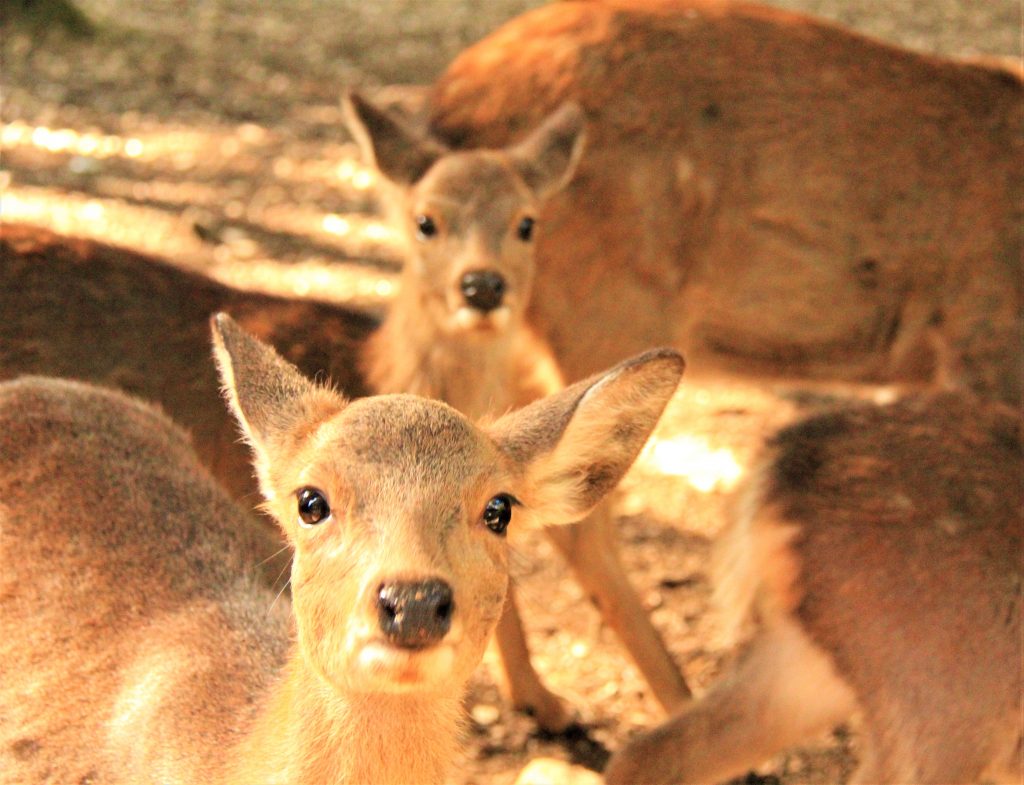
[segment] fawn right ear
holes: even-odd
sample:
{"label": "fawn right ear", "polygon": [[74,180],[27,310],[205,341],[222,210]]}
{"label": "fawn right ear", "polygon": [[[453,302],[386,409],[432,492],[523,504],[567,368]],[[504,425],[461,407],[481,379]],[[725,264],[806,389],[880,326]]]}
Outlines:
{"label": "fawn right ear", "polygon": [[373,164],[383,175],[396,184],[409,185],[420,179],[433,164],[448,151],[442,144],[418,135],[397,118],[377,107],[357,92],[350,91],[343,97],[343,112],[347,128],[359,145],[365,160]]}
{"label": "fawn right ear", "polygon": [[286,450],[313,426],[342,410],[347,402],[332,390],[312,383],[271,348],[248,334],[227,314],[219,313],[211,318],[215,360],[219,370],[226,399],[254,453],[254,463],[263,493],[269,500],[273,495],[273,483],[270,476],[272,467]]}
{"label": "fawn right ear", "polygon": [[579,521],[616,485],[638,455],[676,389],[684,369],[683,357],[671,349],[659,349],[637,356],[602,374],[575,384],[565,390],[502,417],[488,429],[496,444],[521,474],[521,488],[516,494],[535,523],[549,525]]}
{"label": "fawn right ear", "polygon": [[545,199],[563,188],[573,177],[583,152],[586,140],[585,115],[581,107],[574,102],[565,102],[548,116],[537,128],[524,139],[508,149],[514,165],[526,183],[541,199]]}

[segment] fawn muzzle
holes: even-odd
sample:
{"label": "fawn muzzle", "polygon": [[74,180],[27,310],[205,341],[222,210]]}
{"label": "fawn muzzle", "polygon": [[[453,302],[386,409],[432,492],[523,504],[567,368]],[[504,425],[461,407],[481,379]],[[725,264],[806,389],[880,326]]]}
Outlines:
{"label": "fawn muzzle", "polygon": [[399,581],[383,583],[378,591],[377,600],[379,627],[390,643],[401,647],[414,649],[427,647],[439,642],[449,631],[455,606],[452,589],[447,582],[436,578],[424,581]]}
{"label": "fawn muzzle", "polygon": [[460,284],[460,289],[467,304],[480,311],[486,313],[501,306],[507,287],[506,279],[499,273],[489,270],[469,271],[461,277]]}

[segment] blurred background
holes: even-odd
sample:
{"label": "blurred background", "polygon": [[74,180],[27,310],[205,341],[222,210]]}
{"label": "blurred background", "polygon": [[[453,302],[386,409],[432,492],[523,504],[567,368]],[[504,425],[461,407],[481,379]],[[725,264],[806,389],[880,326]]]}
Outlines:
{"label": "blurred background", "polygon": [[[339,99],[346,86],[428,85],[461,49],[542,0],[74,0],[0,0],[3,13],[0,126],[0,219],[24,221],[153,253],[236,286],[335,301],[380,313],[393,295],[401,254],[382,216],[374,173],[363,166],[341,123]],[[716,641],[706,570],[709,543],[721,524],[731,491],[766,433],[835,392],[724,382],[685,386],[665,420],[664,429],[626,481],[618,502],[624,557],[656,624],[696,689],[704,689],[731,654]],[[531,720],[511,712],[498,695],[493,669],[483,669],[471,688],[467,749],[452,782],[503,785],[532,757],[549,754],[598,767],[623,738],[661,719],[646,686],[543,538],[525,542],[515,567],[536,665],[552,687],[576,705],[586,729],[557,739],[538,734]],[[1015,0],[778,0],[772,4],[811,13],[894,43],[943,56],[1021,59],[1021,1]],[[842,728],[813,746],[781,755],[747,783],[835,783],[850,774],[857,736]],[[885,399],[886,389],[864,389],[846,393]]]}

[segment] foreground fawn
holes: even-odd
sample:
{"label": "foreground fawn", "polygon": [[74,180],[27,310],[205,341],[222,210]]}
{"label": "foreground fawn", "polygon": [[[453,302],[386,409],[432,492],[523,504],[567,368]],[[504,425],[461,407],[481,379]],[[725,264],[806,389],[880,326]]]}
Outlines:
{"label": "foreground fawn", "polygon": [[[348,126],[368,158],[386,178],[391,216],[408,249],[399,293],[380,329],[369,338],[361,357],[366,379],[376,393],[414,393],[443,400],[471,418],[500,414],[563,387],[556,364],[524,322],[534,274],[533,244],[547,227],[534,221],[542,205],[570,181],[583,149],[585,136],[582,112],[571,103],[559,108],[517,143],[506,148],[455,152],[419,137],[400,120],[352,92],[345,101]],[[649,618],[617,555],[609,512],[603,505],[583,524],[549,530],[550,536],[638,665],[660,703],[670,712],[691,696],[684,679]],[[562,730],[573,718],[562,701],[543,685],[533,667],[512,593],[496,634],[513,704],[531,712],[543,729]]]}
{"label": "foreground fawn", "polygon": [[213,320],[216,359],[229,403],[252,450],[265,503],[294,549],[291,601],[276,598],[253,574],[263,550],[249,521],[201,468],[185,434],[154,409],[119,393],[64,380],[28,377],[0,385],[0,524],[3,530],[0,629],[0,778],[5,782],[202,783],[440,783],[455,749],[462,687],[475,667],[504,605],[507,577],[506,527],[576,521],[616,484],[643,444],[681,378],[682,360],[674,351],[653,351],[480,428],[443,403],[402,394],[351,401],[313,382],[222,314]]}
{"label": "foreground fawn", "polygon": [[887,381],[939,379],[1018,406],[1024,370],[1021,351],[1024,135],[1024,88],[1019,71],[942,59],[899,49],[805,16],[732,0],[580,0],[545,4],[516,18],[458,56],[431,88],[425,111],[433,137],[459,150],[507,145],[567,100],[577,102],[586,113],[589,140],[573,182],[543,206],[530,318],[570,381],[646,346],[673,343],[684,349],[693,372],[708,367],[749,374]]}
{"label": "foreground fawn", "polygon": [[982,780],[1021,783],[1024,724],[1022,681],[1022,447],[1020,413],[950,394],[910,398],[887,407],[858,406],[814,417],[779,433],[760,472],[754,476],[719,549],[720,601],[734,623],[749,622],[757,629],[734,671],[682,714],[636,740],[612,758],[606,774],[607,783],[714,783],[741,774],[769,757],[861,713],[863,729],[857,783],[968,783]]}

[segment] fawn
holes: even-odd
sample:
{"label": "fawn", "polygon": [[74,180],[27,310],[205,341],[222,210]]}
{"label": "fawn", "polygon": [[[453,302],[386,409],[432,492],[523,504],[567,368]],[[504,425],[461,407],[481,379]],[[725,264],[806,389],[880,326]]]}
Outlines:
{"label": "fawn", "polygon": [[[541,205],[570,181],[584,146],[583,118],[578,106],[564,104],[516,144],[501,149],[454,152],[418,136],[402,120],[353,92],[345,98],[347,124],[366,157],[384,176],[391,192],[387,201],[393,223],[406,241],[407,252],[399,294],[380,329],[368,339],[361,357],[365,377],[376,393],[414,393],[444,400],[470,418],[502,413],[564,386],[554,362],[524,321],[534,273],[533,240],[547,229],[534,221]],[[601,507],[584,524],[550,529],[549,534],[645,676],[656,698],[670,712],[691,696],[685,681],[648,617],[617,556],[607,508]],[[563,702],[543,685],[532,665],[512,592],[496,633],[513,705],[530,711],[543,729],[563,730],[573,718]]]}
{"label": "fawn", "polygon": [[0,513],[4,568],[1,578],[0,770],[5,781],[216,783],[441,783],[456,744],[462,687],[476,666],[503,607],[507,581],[506,528],[577,520],[602,498],[630,465],[678,384],[684,363],[672,350],[653,351],[480,428],[443,403],[404,394],[348,400],[313,382],[223,314],[213,320],[215,353],[228,402],[248,441],[266,504],[294,550],[291,600],[279,600],[252,573],[263,551],[248,520],[200,466],[184,432],[152,408],[120,393],[65,380],[27,377],[0,385]]}
{"label": "fawn", "polygon": [[1022,448],[1020,412],[948,393],[912,397],[884,407],[861,405],[814,417],[783,430],[774,440],[761,470],[753,476],[718,550],[719,600],[735,627],[745,621],[756,629],[734,672],[681,714],[636,740],[613,757],[606,772],[607,783],[710,783],[729,779],[790,746],[861,713],[864,726],[857,783],[960,783],[991,779],[1021,782],[1024,723],[1022,681]]}
{"label": "fawn", "polygon": [[575,101],[587,115],[588,143],[573,181],[544,204],[538,217],[536,282],[529,306],[529,322],[549,345],[569,381],[644,347],[672,343],[685,350],[692,373],[709,370],[846,380],[939,381],[1019,406],[1024,368],[1021,351],[1024,138],[1023,89],[1019,72],[911,53],[795,13],[726,0],[582,0],[546,4],[509,22],[458,56],[430,89],[423,110],[431,137],[458,150],[500,147],[518,138],[565,101]]}

